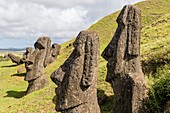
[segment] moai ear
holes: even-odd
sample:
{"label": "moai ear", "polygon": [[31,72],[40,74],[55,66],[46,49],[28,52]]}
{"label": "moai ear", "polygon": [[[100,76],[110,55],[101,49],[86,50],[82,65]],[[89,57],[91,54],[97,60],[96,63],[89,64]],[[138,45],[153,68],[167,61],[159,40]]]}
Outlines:
{"label": "moai ear", "polygon": [[127,42],[128,40],[127,45],[128,43],[127,47],[128,55],[134,56],[138,56],[140,51],[140,40],[141,28],[136,26],[141,26],[141,19],[140,21],[141,14],[140,10],[136,8],[134,9],[133,7],[129,6],[129,10],[127,11],[129,11],[127,17],[128,24],[127,27],[128,30],[132,32],[126,32],[128,33],[127,36],[128,36],[127,39],[128,37]]}
{"label": "moai ear", "polygon": [[[93,36],[89,36],[86,38],[85,47],[84,62],[84,66],[83,73],[81,81],[81,84],[80,85],[82,90],[85,90],[93,83],[94,75],[95,74],[97,73],[94,73],[97,65],[98,56],[97,56],[99,52],[98,50],[99,48],[99,42],[98,37],[97,39],[95,35],[95,37]],[[91,34],[89,35],[93,35],[95,34]],[[94,37],[94,41],[93,39]]]}

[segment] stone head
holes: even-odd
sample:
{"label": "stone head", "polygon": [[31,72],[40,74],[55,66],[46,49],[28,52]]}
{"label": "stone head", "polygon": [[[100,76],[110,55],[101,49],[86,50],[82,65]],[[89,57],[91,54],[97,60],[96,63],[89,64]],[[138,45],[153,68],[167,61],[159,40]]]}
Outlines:
{"label": "stone head", "polygon": [[52,51],[51,49],[52,53],[51,52],[52,57],[58,56],[57,55],[59,54],[61,46],[59,44],[55,43],[53,44],[52,45]]}
{"label": "stone head", "polygon": [[29,80],[34,79],[40,76],[41,76],[41,75],[43,72],[44,67],[46,67],[45,61],[46,63],[46,57],[49,55],[48,52],[50,48],[51,41],[49,37],[40,37],[36,42],[34,45],[35,49],[29,56],[26,60],[25,66],[27,71],[27,74],[25,80]]}
{"label": "stone head", "polygon": [[32,47],[27,47],[26,49],[26,53],[32,53],[33,49]]}

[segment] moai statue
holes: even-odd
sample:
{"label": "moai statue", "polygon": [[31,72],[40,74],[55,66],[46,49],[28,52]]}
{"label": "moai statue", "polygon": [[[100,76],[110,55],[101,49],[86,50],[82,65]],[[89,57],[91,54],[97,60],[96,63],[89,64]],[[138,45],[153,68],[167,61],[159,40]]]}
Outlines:
{"label": "moai statue", "polygon": [[51,41],[49,37],[40,37],[36,42],[34,45],[35,49],[31,54],[27,55],[26,61],[25,64],[26,69],[27,73],[26,71],[25,81],[28,81],[29,84],[27,89],[26,94],[28,94],[32,92],[43,88],[49,84],[48,80],[45,75],[44,69],[47,65],[46,66],[46,61],[47,59],[46,58],[50,55],[47,53],[51,53],[48,51],[50,51]]}
{"label": "moai statue", "polygon": [[110,83],[112,86],[114,92],[114,96],[113,113],[145,113],[143,103],[147,96],[147,89],[144,77],[140,63],[140,46],[141,24],[141,14],[140,10],[136,7],[131,5],[126,5],[122,10],[119,15],[117,19],[118,27],[113,38],[109,44],[105,49],[102,54],[102,57],[108,61],[107,68],[107,74],[106,81]]}
{"label": "moai statue", "polygon": [[[31,53],[32,55],[33,49],[32,47],[28,47],[27,46],[26,51],[23,55],[23,58],[21,60],[22,63],[26,63],[26,59],[30,56]],[[23,67],[21,67],[17,69],[17,73],[20,74],[18,73],[24,72],[25,68]]]}
{"label": "moai statue", "polygon": [[77,37],[73,45],[74,45],[74,49],[70,56],[69,57],[64,63],[64,64],[60,66],[57,70],[52,73],[51,78],[54,83],[58,86],[56,89],[56,109],[57,111],[61,111],[63,113],[100,113],[99,104],[98,106],[97,97],[97,73],[99,58],[99,39],[96,33],[92,31],[81,31]]}
{"label": "moai statue", "polygon": [[61,46],[59,44],[55,43],[54,43],[51,48],[50,53],[49,64],[50,64],[55,61],[57,57],[59,54]]}
{"label": "moai statue", "polygon": [[23,59],[22,57],[23,63],[28,57],[29,59],[29,57],[32,53],[33,52],[33,48],[32,47],[28,47],[27,46],[26,51],[23,55]]}
{"label": "moai statue", "polygon": [[25,63],[25,59],[32,53],[33,49],[31,47],[27,47],[26,50],[27,51],[23,54],[23,58],[21,58],[17,56],[13,55],[15,54],[10,53],[7,55],[11,60],[12,62],[17,64],[18,65]]}
{"label": "moai statue", "polygon": [[13,55],[15,54],[9,53],[8,56],[11,60],[12,62],[18,64],[16,65],[23,64],[24,63],[20,57]]}

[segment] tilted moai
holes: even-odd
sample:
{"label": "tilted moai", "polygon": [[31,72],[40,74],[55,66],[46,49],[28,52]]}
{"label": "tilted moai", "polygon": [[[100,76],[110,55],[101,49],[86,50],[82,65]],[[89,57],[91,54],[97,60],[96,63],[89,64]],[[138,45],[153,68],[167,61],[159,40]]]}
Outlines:
{"label": "tilted moai", "polygon": [[141,14],[140,10],[136,7],[131,5],[126,5],[122,10],[119,15],[117,19],[118,27],[113,37],[113,38],[109,44],[105,49],[102,54],[102,57],[108,61],[107,66],[107,74],[106,81],[110,83],[112,86],[114,92],[114,96],[113,113],[145,113],[143,103],[147,96],[147,89],[144,77],[144,75],[141,68],[140,61],[140,46],[141,24]]}
{"label": "tilted moai", "polygon": [[51,78],[54,83],[58,86],[56,89],[56,109],[57,111],[61,111],[63,113],[100,113],[99,104],[98,106],[97,97],[97,73],[99,58],[99,39],[96,33],[92,31],[81,31],[77,37],[73,45],[74,45],[74,49],[70,56],[69,57],[64,63],[64,64],[60,66],[57,70],[52,73]]}
{"label": "tilted moai", "polygon": [[49,37],[40,37],[36,42],[34,45],[35,49],[33,53],[31,48],[26,51],[28,51],[26,55],[25,53],[26,60],[25,58],[25,62],[26,72],[25,81],[28,81],[29,84],[27,89],[26,94],[28,94],[32,92],[43,88],[49,84],[48,79],[46,78],[44,70],[47,65],[49,64],[49,60],[51,56],[50,54],[51,50],[50,45],[51,47],[51,41]]}
{"label": "tilted moai", "polygon": [[7,55],[11,60],[12,62],[18,64],[16,65],[23,64],[24,63],[20,57],[13,55],[15,54],[10,53]]}
{"label": "tilted moai", "polygon": [[18,65],[25,63],[25,59],[31,54],[33,50],[32,47],[28,47],[27,46],[26,51],[23,55],[23,58],[20,58],[20,57],[13,55],[15,54],[10,53],[7,55],[11,60],[12,62],[17,64]]}

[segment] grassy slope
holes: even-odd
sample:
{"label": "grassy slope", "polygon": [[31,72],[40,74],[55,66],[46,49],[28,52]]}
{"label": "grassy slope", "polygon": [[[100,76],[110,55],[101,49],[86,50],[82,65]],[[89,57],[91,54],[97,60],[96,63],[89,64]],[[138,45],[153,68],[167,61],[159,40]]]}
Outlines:
{"label": "grassy slope", "polygon": [[[152,0],[150,1],[143,2],[136,4],[142,11],[142,28],[141,51],[141,56],[142,62],[144,69],[146,75],[152,75],[157,76],[158,73],[160,75],[170,69],[170,27],[170,13],[168,13],[170,9],[170,0]],[[32,113],[30,112],[37,113],[51,113],[55,112],[55,105],[53,101],[55,96],[54,91],[55,86],[50,80],[50,85],[44,89],[31,94],[25,97],[21,98],[27,86],[27,82],[23,81],[23,76],[18,75],[16,76],[10,76],[16,74],[17,69],[23,66],[9,67],[5,67],[13,64],[9,61],[5,61],[0,63],[0,104],[1,102],[0,111],[1,113],[5,112],[24,113]],[[97,32],[100,38],[100,47],[101,53],[107,45],[111,39],[117,26],[117,24],[115,21],[119,12],[117,12],[112,14],[105,17],[95,24],[88,28]],[[100,98],[108,102],[102,104],[101,108],[103,113],[109,112],[111,108],[112,90],[109,84],[105,82],[106,70],[106,61],[101,58],[98,75],[98,90],[99,90],[98,94]],[[61,55],[59,56],[57,61],[47,67],[46,72],[49,79],[50,74],[62,64],[72,51],[73,47],[68,45],[74,41],[74,39],[70,41],[63,44],[62,47]],[[153,77],[149,77],[148,84],[152,84]]]}

